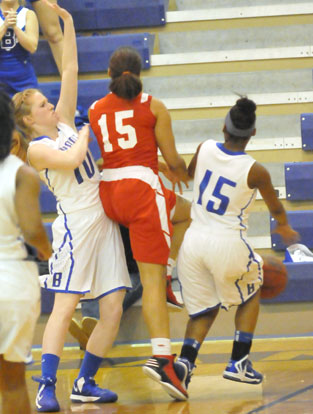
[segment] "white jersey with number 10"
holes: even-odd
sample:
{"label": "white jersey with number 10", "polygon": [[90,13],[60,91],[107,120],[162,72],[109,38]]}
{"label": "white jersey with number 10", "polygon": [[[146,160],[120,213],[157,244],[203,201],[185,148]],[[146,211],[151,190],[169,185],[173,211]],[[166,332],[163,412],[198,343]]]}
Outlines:
{"label": "white jersey with number 10", "polygon": [[[56,197],[58,202],[57,207],[59,214],[66,214],[101,204],[99,197],[99,189],[100,173],[90,152],[88,151],[82,164],[74,170],[60,170],[46,169],[40,172],[41,179],[45,182]],[[58,123],[59,134],[57,140],[53,140],[47,136],[42,136],[33,140],[29,145],[43,144],[55,149],[65,151],[71,147],[77,141],[77,133],[70,127],[62,123]]]}

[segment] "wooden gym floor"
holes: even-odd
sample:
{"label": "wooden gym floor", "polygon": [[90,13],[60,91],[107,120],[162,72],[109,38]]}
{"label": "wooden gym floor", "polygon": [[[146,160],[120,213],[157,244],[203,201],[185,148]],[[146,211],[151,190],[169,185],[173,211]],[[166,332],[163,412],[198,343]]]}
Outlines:
{"label": "wooden gym floor", "polygon": [[[61,413],[118,414],[250,414],[258,413],[265,414],[313,414],[313,335],[304,336],[263,338],[255,339],[251,355],[255,368],[266,376],[262,385],[250,385],[224,380],[222,374],[228,360],[232,344],[232,340],[212,340],[204,342],[197,360],[197,367],[189,387],[189,400],[185,402],[176,402],[169,397],[160,386],[145,376],[141,367],[152,352],[149,343],[126,344],[116,345],[105,360],[96,377],[97,383],[116,392],[119,396],[118,402],[110,404],[74,404],[70,402],[69,396],[84,353],[77,347],[65,347],[61,360],[57,385],[57,396],[61,406]],[[35,363],[27,367],[27,383],[33,407],[38,384],[31,380],[31,375],[40,375],[40,348],[33,348],[33,355]],[[173,352],[180,353],[181,342],[173,343]]]}

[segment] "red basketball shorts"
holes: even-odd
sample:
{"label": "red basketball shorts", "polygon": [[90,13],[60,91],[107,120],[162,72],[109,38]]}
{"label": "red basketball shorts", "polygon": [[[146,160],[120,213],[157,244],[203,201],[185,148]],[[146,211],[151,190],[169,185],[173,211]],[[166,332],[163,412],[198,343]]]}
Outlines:
{"label": "red basketball shorts", "polygon": [[130,238],[133,255],[136,260],[146,263],[167,264],[171,242],[172,230],[172,225],[170,219],[170,212],[175,207],[176,201],[176,196],[174,192],[165,188],[159,176],[153,172],[150,168],[139,166],[111,169],[107,169],[103,171],[103,177],[100,183],[100,197],[106,214],[113,220],[129,228]]}

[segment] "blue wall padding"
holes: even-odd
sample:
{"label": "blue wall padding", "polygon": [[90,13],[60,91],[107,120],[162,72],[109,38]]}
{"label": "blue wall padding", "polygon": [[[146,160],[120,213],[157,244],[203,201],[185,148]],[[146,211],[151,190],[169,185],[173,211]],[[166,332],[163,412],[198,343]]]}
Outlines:
{"label": "blue wall padding", "polygon": [[312,150],[313,150],[313,113],[302,113],[300,116],[301,129],[302,149],[307,151]]}
{"label": "blue wall padding", "polygon": [[313,200],[313,162],[295,162],[293,163],[285,163],[285,174],[286,196],[286,200]]}
{"label": "blue wall padding", "polygon": [[117,28],[158,26],[165,25],[166,21],[166,14],[167,1],[161,0],[72,0],[59,0],[59,4],[69,10],[72,14],[76,30],[118,29]]}
{"label": "blue wall padding", "polygon": [[[301,239],[299,242],[305,245],[309,248],[313,248],[313,210],[301,210],[299,211],[291,211],[287,212],[288,219],[289,223],[295,230],[299,232]],[[275,234],[272,234],[272,230],[276,227],[276,222],[273,218],[270,219],[271,239],[272,248],[277,251],[281,250],[285,250],[286,247],[283,243],[279,235]]]}
{"label": "blue wall padding", "polygon": [[292,302],[313,301],[313,262],[305,262],[301,263],[285,263],[288,273],[288,282],[286,288],[280,295],[275,298],[271,299],[263,299],[261,303],[275,303]]}
{"label": "blue wall padding", "polygon": [[44,213],[55,213],[56,211],[56,199],[52,192],[51,192],[45,184],[41,183],[41,190],[39,199],[40,203],[41,212]]}
{"label": "blue wall padding", "polygon": [[[109,87],[110,79],[99,79],[97,80],[80,80],[78,83],[78,105],[82,106],[83,108],[87,109],[91,106],[93,102],[101,98],[106,95],[109,91]],[[39,88],[49,101],[55,105],[58,101],[60,93],[60,82],[47,82],[39,84]]]}
{"label": "blue wall padding", "polygon": [[[109,60],[112,54],[117,48],[125,46],[130,46],[136,49],[141,56],[143,69],[150,69],[151,55],[153,53],[154,41],[154,35],[147,33],[135,33],[131,34],[102,35],[86,36],[77,36],[78,60],[80,73],[95,72],[102,72],[107,71],[109,64]],[[59,74],[50,50],[49,46],[46,40],[43,39],[39,41],[37,52],[32,57],[32,61],[37,75],[46,75]]]}

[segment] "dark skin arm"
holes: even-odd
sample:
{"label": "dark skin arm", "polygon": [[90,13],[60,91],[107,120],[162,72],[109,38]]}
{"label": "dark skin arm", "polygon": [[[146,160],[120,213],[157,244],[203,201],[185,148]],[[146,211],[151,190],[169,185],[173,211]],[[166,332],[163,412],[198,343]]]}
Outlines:
{"label": "dark skin arm", "polygon": [[288,245],[295,243],[299,240],[299,234],[295,231],[292,228],[288,223],[287,215],[285,210],[281,202],[277,197],[275,190],[272,184],[270,175],[266,168],[259,163],[255,162],[251,168],[248,177],[248,185],[251,189],[256,188],[258,189],[266,204],[271,214],[277,222],[277,226],[272,233],[278,233],[282,238],[285,244]]}
{"label": "dark skin arm", "polygon": [[198,146],[197,150],[189,164],[188,169],[188,174],[190,178],[191,179],[195,178],[194,177],[197,161],[199,151],[201,147],[202,143]]}
{"label": "dark skin arm", "polygon": [[39,202],[40,185],[37,173],[30,167],[25,165],[24,165],[19,168],[16,177],[16,187],[15,204],[19,225],[22,231],[26,243],[30,244],[37,249],[39,259],[44,260],[48,260],[52,253],[51,245],[48,239],[43,223],[42,224]]}

